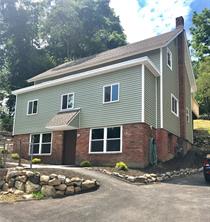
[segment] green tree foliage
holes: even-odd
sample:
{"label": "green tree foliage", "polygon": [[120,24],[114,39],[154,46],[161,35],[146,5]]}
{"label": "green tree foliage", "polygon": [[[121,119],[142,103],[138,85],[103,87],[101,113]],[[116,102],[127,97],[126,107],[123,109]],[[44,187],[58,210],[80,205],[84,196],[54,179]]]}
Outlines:
{"label": "green tree foliage", "polygon": [[196,79],[197,87],[196,100],[197,100],[200,106],[200,113],[204,114],[208,114],[210,117],[210,56],[208,56],[204,58],[204,60],[199,62],[198,70],[197,70],[199,74],[197,80]]}
{"label": "green tree foliage", "polygon": [[47,48],[52,56],[56,59],[59,64],[66,60],[70,60],[91,55],[126,44],[126,37],[119,22],[119,18],[115,16],[114,12],[109,6],[109,0],[61,0],[59,1],[52,1],[46,13],[45,19],[42,25],[42,37],[47,43]]}
{"label": "green tree foliage", "polygon": [[192,38],[191,45],[194,51],[195,55],[198,59],[199,60],[203,60],[204,57],[210,55],[210,13],[210,9],[205,8],[202,12],[198,14],[199,13],[194,12],[192,21],[193,23],[193,25],[190,30],[192,35]]}

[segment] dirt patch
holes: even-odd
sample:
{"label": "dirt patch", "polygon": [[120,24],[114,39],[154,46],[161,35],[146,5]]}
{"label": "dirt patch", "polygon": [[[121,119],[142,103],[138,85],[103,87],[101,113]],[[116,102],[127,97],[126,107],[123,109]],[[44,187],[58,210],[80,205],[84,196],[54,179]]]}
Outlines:
{"label": "dirt patch", "polygon": [[18,201],[23,200],[23,197],[20,195],[18,195],[12,194],[11,193],[9,194],[0,195],[0,202],[14,202]]}

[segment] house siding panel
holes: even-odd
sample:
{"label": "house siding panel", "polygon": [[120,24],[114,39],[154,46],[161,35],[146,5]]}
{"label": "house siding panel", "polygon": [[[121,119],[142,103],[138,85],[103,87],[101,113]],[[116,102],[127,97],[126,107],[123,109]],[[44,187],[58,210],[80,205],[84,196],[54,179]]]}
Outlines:
{"label": "house siding panel", "polygon": [[152,73],[146,68],[145,69],[145,122],[150,125],[151,125],[156,128],[156,92],[156,79]]}
{"label": "house siding panel", "polygon": [[[54,115],[60,111],[61,98],[61,94],[75,92],[75,108],[81,108],[80,117],[80,128],[87,128],[103,126],[116,125],[130,123],[141,122],[141,66],[137,66],[131,68],[82,80],[40,90],[18,95],[18,98],[16,111],[16,122],[14,132],[16,134],[23,134],[35,132],[43,132],[50,131],[45,128],[47,123]],[[103,86],[112,83],[120,83],[120,101],[118,102],[107,104],[103,104]],[[27,106],[27,102],[31,99],[38,99],[38,115],[26,116]]]}
{"label": "house siding panel", "polygon": [[180,136],[180,122],[179,117],[175,116],[171,111],[171,93],[177,98],[179,99],[179,87],[178,66],[178,56],[177,43],[177,39],[173,40],[168,46],[172,53],[172,71],[167,65],[167,47],[163,48],[163,128],[167,129],[170,132],[178,136]]}

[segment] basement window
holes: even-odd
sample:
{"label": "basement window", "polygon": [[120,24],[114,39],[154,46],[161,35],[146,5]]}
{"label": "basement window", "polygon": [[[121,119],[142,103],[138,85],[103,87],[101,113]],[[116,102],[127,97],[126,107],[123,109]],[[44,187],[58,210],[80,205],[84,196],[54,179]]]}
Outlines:
{"label": "basement window", "polygon": [[29,150],[29,154],[38,155],[49,155],[51,154],[52,140],[52,134],[50,133],[42,133],[40,134],[31,134],[30,139]]}
{"label": "basement window", "polygon": [[167,65],[172,71],[172,53],[168,47],[167,50]]}
{"label": "basement window", "polygon": [[91,129],[90,132],[89,152],[90,153],[118,153],[122,152],[122,127],[118,126],[120,127],[99,128],[95,129]]}

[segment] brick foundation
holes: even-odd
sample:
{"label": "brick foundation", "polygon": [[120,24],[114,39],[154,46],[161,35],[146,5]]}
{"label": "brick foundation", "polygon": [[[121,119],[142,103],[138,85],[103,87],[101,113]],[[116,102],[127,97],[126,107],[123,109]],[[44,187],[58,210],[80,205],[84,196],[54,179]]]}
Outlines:
{"label": "brick foundation", "polygon": [[[169,160],[175,156],[179,142],[178,141],[178,137],[170,133],[164,129],[151,129],[150,126],[144,123],[136,123],[134,124],[127,124],[123,125],[123,142],[122,153],[116,154],[89,154],[89,133],[90,129],[78,129],[77,132],[76,155],[76,164],[80,164],[79,163],[84,160],[90,160],[94,165],[109,165],[113,166],[116,162],[120,161],[124,161],[130,167],[143,167],[147,166],[149,162],[148,158],[149,154],[149,140],[152,136],[156,140],[157,148],[158,160],[163,161]],[[42,159],[43,163],[62,164],[63,154],[63,134],[62,130],[57,132],[53,132],[53,136],[52,153],[50,156],[37,156]],[[15,136],[14,140],[15,148],[15,152],[18,152],[18,142],[21,138],[22,146],[22,157],[28,159],[28,150],[29,134],[25,135],[19,135]],[[191,147],[191,144],[187,141],[183,141],[186,147],[184,150],[185,154]]]}
{"label": "brick foundation", "polygon": [[[34,155],[34,157],[41,158],[43,163],[56,164],[62,164],[63,152],[63,131],[54,131],[52,136],[52,151],[51,155],[37,155],[39,156]],[[21,157],[25,159],[29,159],[29,148],[30,134],[25,134],[23,135],[18,135],[14,136],[14,152],[20,153],[19,152],[20,142],[21,140]]]}

